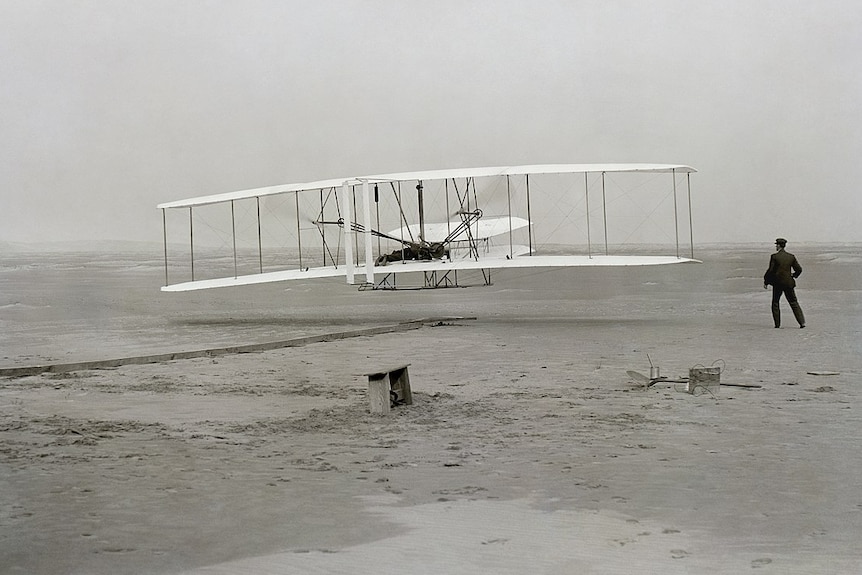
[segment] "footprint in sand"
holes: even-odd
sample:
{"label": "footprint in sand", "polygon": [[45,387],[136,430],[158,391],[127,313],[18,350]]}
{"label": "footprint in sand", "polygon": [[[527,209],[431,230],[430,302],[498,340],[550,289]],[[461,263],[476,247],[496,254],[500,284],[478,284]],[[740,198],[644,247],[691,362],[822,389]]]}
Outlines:
{"label": "footprint in sand", "polygon": [[131,553],[137,551],[137,549],[133,548],[111,547],[107,547],[93,552],[97,553],[101,552],[105,553],[118,554]]}
{"label": "footprint in sand", "polygon": [[751,566],[753,568],[760,568],[772,563],[772,559],[768,558],[760,558],[752,561]]}
{"label": "footprint in sand", "polygon": [[480,542],[483,545],[500,544],[504,544],[508,542],[510,540],[507,538],[498,538]]}

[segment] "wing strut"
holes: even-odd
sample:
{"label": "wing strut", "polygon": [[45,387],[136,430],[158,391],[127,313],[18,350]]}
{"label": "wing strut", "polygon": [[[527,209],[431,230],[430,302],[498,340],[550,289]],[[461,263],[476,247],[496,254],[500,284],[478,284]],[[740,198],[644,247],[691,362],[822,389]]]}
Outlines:
{"label": "wing strut", "polygon": [[[319,232],[322,238],[323,264],[326,267],[326,258],[328,247],[326,240],[325,228],[318,227]],[[322,187],[319,191],[320,207],[320,219],[323,219],[324,210],[323,191]],[[333,261],[333,265],[337,265],[337,261]]]}
{"label": "wing strut", "polygon": [[335,199],[336,214],[340,216],[340,207],[338,203],[338,196],[335,188],[331,188],[325,200],[323,194],[323,190],[321,187],[320,192],[320,205],[321,207],[318,219],[313,223],[318,224],[318,230],[321,236],[322,243],[323,261],[324,266],[326,266],[326,257],[328,253],[334,267],[338,268],[338,257],[340,250],[341,234],[338,235],[338,242],[334,256],[326,239],[325,228],[319,224],[328,223],[323,221],[325,206],[329,199],[330,195],[334,195]]}
{"label": "wing strut", "polygon": [[686,173],[688,196],[688,209],[689,215],[690,235],[690,239],[691,259],[694,259],[693,229],[692,215],[691,204],[691,194],[690,177],[690,173]]}
{"label": "wing strut", "polygon": [[[446,209],[446,214],[450,214],[449,195],[448,178],[444,180],[445,199]],[[449,217],[447,217],[447,233],[451,233],[451,226]]]}
{"label": "wing strut", "polygon": [[587,172],[584,173],[585,189],[585,193],[587,234],[588,257],[591,259],[592,258],[591,247],[590,218],[589,202],[588,185],[588,174]]}
{"label": "wing strut", "polygon": [[[353,248],[355,236],[353,227],[349,225],[345,231],[346,236],[345,241],[346,273],[346,282],[351,285],[354,284],[354,271]],[[342,189],[344,201],[344,207],[345,217],[348,222],[352,221],[351,212],[349,186],[346,180],[342,185]]]}
{"label": "wing strut", "polygon": [[[296,214],[297,236],[298,258],[299,265],[299,269],[303,269],[302,260],[302,243],[301,234],[299,200],[299,195],[298,191],[295,195],[295,208]],[[261,270],[262,268],[262,260],[261,262]]]}
{"label": "wing strut", "polygon": [[513,253],[512,236],[511,194],[510,185],[511,176],[507,174],[506,177],[506,191],[507,195],[508,215],[508,220],[509,228],[508,233],[510,253],[509,252],[509,257],[512,257]]}
{"label": "wing strut", "polygon": [[194,249],[193,242],[194,238],[193,223],[193,209],[190,205],[189,210],[189,216],[190,238],[190,251],[191,271],[191,275],[192,281],[195,281],[194,264]]}
{"label": "wing strut", "polygon": [[[359,211],[357,207],[356,185],[351,183],[350,190],[352,201],[352,211],[354,218],[358,219],[359,215]],[[359,242],[358,237],[354,234],[354,264],[357,268],[359,265]]]}
{"label": "wing strut", "polygon": [[[532,223],[531,212],[530,195],[529,178],[529,174],[525,174],[526,188],[527,212],[527,220]],[[528,239],[529,255],[533,255],[532,243],[533,233],[532,225],[528,225]]]}
{"label": "wing strut", "polygon": [[366,279],[368,283],[374,283],[374,273],[373,269],[374,263],[373,256],[371,219],[370,210],[370,204],[369,185],[368,180],[362,180],[362,186],[363,214],[366,225],[365,236],[365,257]]}
{"label": "wing strut", "polygon": [[235,211],[234,200],[231,200],[231,214],[232,236],[233,251],[234,269],[235,273],[234,278],[238,277],[238,265],[237,261],[236,238]]}
{"label": "wing strut", "polygon": [[606,201],[605,182],[605,173],[603,170],[601,175],[602,179],[602,193],[603,215],[603,228],[604,232],[605,254],[606,256],[609,255],[608,242],[607,215]]}
{"label": "wing strut", "polygon": [[[375,183],[374,190],[374,198],[376,214],[376,225],[377,229],[380,229],[380,223],[379,200],[379,192],[378,185],[379,184]],[[378,236],[377,247],[378,253],[382,252],[380,239]]]}
{"label": "wing strut", "polygon": [[168,270],[168,255],[166,221],[166,209],[162,207],[163,225],[164,253],[165,271],[165,286],[169,285]]}
{"label": "wing strut", "polygon": [[[256,195],[257,224],[258,237],[259,255],[259,265],[260,273],[263,273],[262,252],[262,242],[260,210],[260,197]],[[297,216],[298,219],[298,213]]]}
{"label": "wing strut", "polygon": [[672,169],[673,187],[674,211],[675,236],[676,246],[676,255],[678,259],[680,257],[679,248],[679,231],[678,216],[677,197],[676,174],[675,169]]}

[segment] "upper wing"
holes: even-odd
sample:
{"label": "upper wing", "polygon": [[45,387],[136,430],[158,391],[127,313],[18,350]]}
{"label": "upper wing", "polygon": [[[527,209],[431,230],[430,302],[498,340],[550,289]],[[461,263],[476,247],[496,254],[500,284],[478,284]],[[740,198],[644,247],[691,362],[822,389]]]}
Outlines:
{"label": "upper wing", "polygon": [[158,209],[185,208],[288,193],[335,188],[348,184],[415,181],[524,175],[535,174],[605,173],[651,172],[656,173],[676,172],[681,174],[697,172],[694,168],[686,165],[664,164],[632,163],[628,164],[553,164],[468,168],[406,172],[354,177],[337,178],[293,184],[278,185],[198,197],[162,203],[157,206]]}

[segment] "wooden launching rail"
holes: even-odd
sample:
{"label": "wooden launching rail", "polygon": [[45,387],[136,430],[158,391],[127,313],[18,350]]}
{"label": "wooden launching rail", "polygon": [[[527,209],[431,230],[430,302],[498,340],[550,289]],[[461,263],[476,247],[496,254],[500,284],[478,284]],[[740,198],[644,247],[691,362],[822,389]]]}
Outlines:
{"label": "wooden launching rail", "polygon": [[110,359],[68,363],[10,367],[0,368],[0,377],[23,377],[47,373],[60,373],[96,369],[108,369],[126,365],[157,363],[187,359],[245,353],[252,353],[290,347],[297,347],[355,337],[368,336],[417,329],[429,324],[434,325],[456,320],[475,320],[475,317],[442,317],[416,319],[395,324],[355,330],[304,337],[287,340],[207,349]]}

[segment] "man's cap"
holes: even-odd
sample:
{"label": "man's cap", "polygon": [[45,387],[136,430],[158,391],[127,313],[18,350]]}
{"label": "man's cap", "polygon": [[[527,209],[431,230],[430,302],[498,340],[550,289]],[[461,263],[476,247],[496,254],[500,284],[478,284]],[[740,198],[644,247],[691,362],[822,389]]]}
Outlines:
{"label": "man's cap", "polygon": [[783,247],[784,246],[786,245],[787,241],[786,239],[782,238],[777,238],[775,241],[776,244]]}

